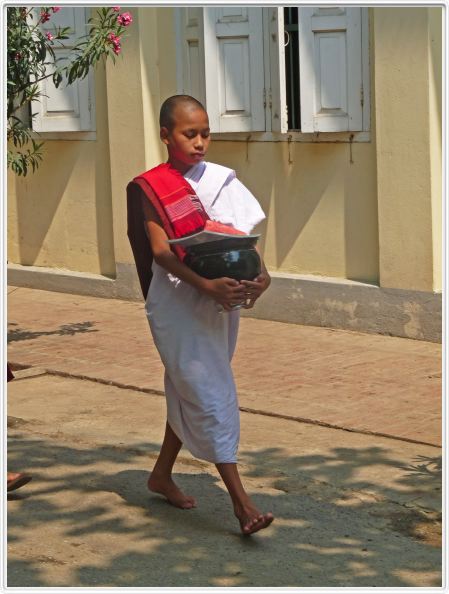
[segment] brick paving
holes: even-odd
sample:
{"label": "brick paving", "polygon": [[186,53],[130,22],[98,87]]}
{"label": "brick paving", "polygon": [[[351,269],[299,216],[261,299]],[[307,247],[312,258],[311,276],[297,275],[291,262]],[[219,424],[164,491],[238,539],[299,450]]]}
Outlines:
{"label": "brick paving", "polygon": [[[279,415],[355,430],[437,445],[441,445],[441,345],[406,339],[246,318],[242,319],[238,346],[233,365],[241,407],[266,414]],[[9,287],[8,292],[8,360],[17,365],[41,367],[55,371],[159,392],[163,392],[163,368],[152,340],[142,303],[105,299],[15,287]]]}

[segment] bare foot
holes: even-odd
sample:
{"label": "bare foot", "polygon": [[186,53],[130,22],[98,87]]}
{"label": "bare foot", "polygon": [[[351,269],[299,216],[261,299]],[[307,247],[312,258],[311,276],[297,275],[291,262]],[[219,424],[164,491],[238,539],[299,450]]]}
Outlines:
{"label": "bare foot", "polygon": [[185,495],[177,486],[171,478],[169,479],[163,478],[163,479],[156,477],[152,472],[147,484],[150,491],[158,493],[166,497],[170,504],[181,509],[190,509],[196,507],[196,502],[193,497]]}
{"label": "bare foot", "polygon": [[235,515],[239,521],[242,533],[246,535],[249,535],[269,526],[273,522],[274,518],[273,514],[269,512],[265,514],[261,513],[252,503],[249,503],[235,508]]}

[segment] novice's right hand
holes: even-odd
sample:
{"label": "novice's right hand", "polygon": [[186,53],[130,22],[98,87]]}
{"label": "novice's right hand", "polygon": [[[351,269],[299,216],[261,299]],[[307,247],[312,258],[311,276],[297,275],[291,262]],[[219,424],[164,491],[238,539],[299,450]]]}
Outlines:
{"label": "novice's right hand", "polygon": [[226,277],[214,279],[204,279],[204,293],[213,299],[223,307],[226,311],[230,311],[233,306],[242,303],[245,299],[245,286],[236,280]]}

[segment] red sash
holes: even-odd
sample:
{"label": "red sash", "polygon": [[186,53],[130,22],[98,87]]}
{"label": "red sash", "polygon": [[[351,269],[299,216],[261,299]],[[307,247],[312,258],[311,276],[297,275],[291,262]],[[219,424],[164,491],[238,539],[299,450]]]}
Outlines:
{"label": "red sash", "polygon": [[[144,227],[144,217],[142,209],[142,193],[148,199],[155,209],[159,216],[164,229],[169,239],[175,239],[198,232],[206,228],[213,231],[240,234],[245,234],[237,230],[210,220],[208,215],[195,192],[179,171],[175,169],[168,163],[164,163],[135,177],[127,188],[128,218],[128,235],[131,245],[144,298],[146,297],[151,279],[152,252]],[[186,253],[182,247],[173,244],[172,249],[182,262]]]}
{"label": "red sash", "polygon": [[178,238],[195,233],[204,229],[205,224],[209,217],[195,192],[179,171],[174,168],[168,163],[164,163],[136,177],[134,181],[142,180],[150,185],[156,197],[152,194],[147,194],[147,196],[159,214],[165,230],[170,239]]}
{"label": "red sash", "polygon": [[[153,257],[148,239],[145,231],[142,204],[142,196],[146,197],[154,207],[160,218],[165,231],[169,239],[175,239],[185,235],[192,234],[203,229],[209,217],[193,189],[180,173],[168,163],[164,163],[135,177],[127,186],[127,196],[128,235],[131,245],[144,298],[146,297],[152,276],[151,268]],[[173,250],[182,262],[185,256],[185,251],[179,246],[172,246]]]}

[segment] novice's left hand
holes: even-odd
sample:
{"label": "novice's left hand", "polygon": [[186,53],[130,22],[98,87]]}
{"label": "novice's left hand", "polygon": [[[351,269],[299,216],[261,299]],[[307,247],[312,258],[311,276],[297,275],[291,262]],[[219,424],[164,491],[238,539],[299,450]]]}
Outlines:
{"label": "novice's left hand", "polygon": [[243,280],[241,282],[245,287],[245,304],[242,306],[246,309],[252,308],[255,302],[261,295],[269,286],[271,282],[271,278],[266,270],[263,270],[253,281]]}

